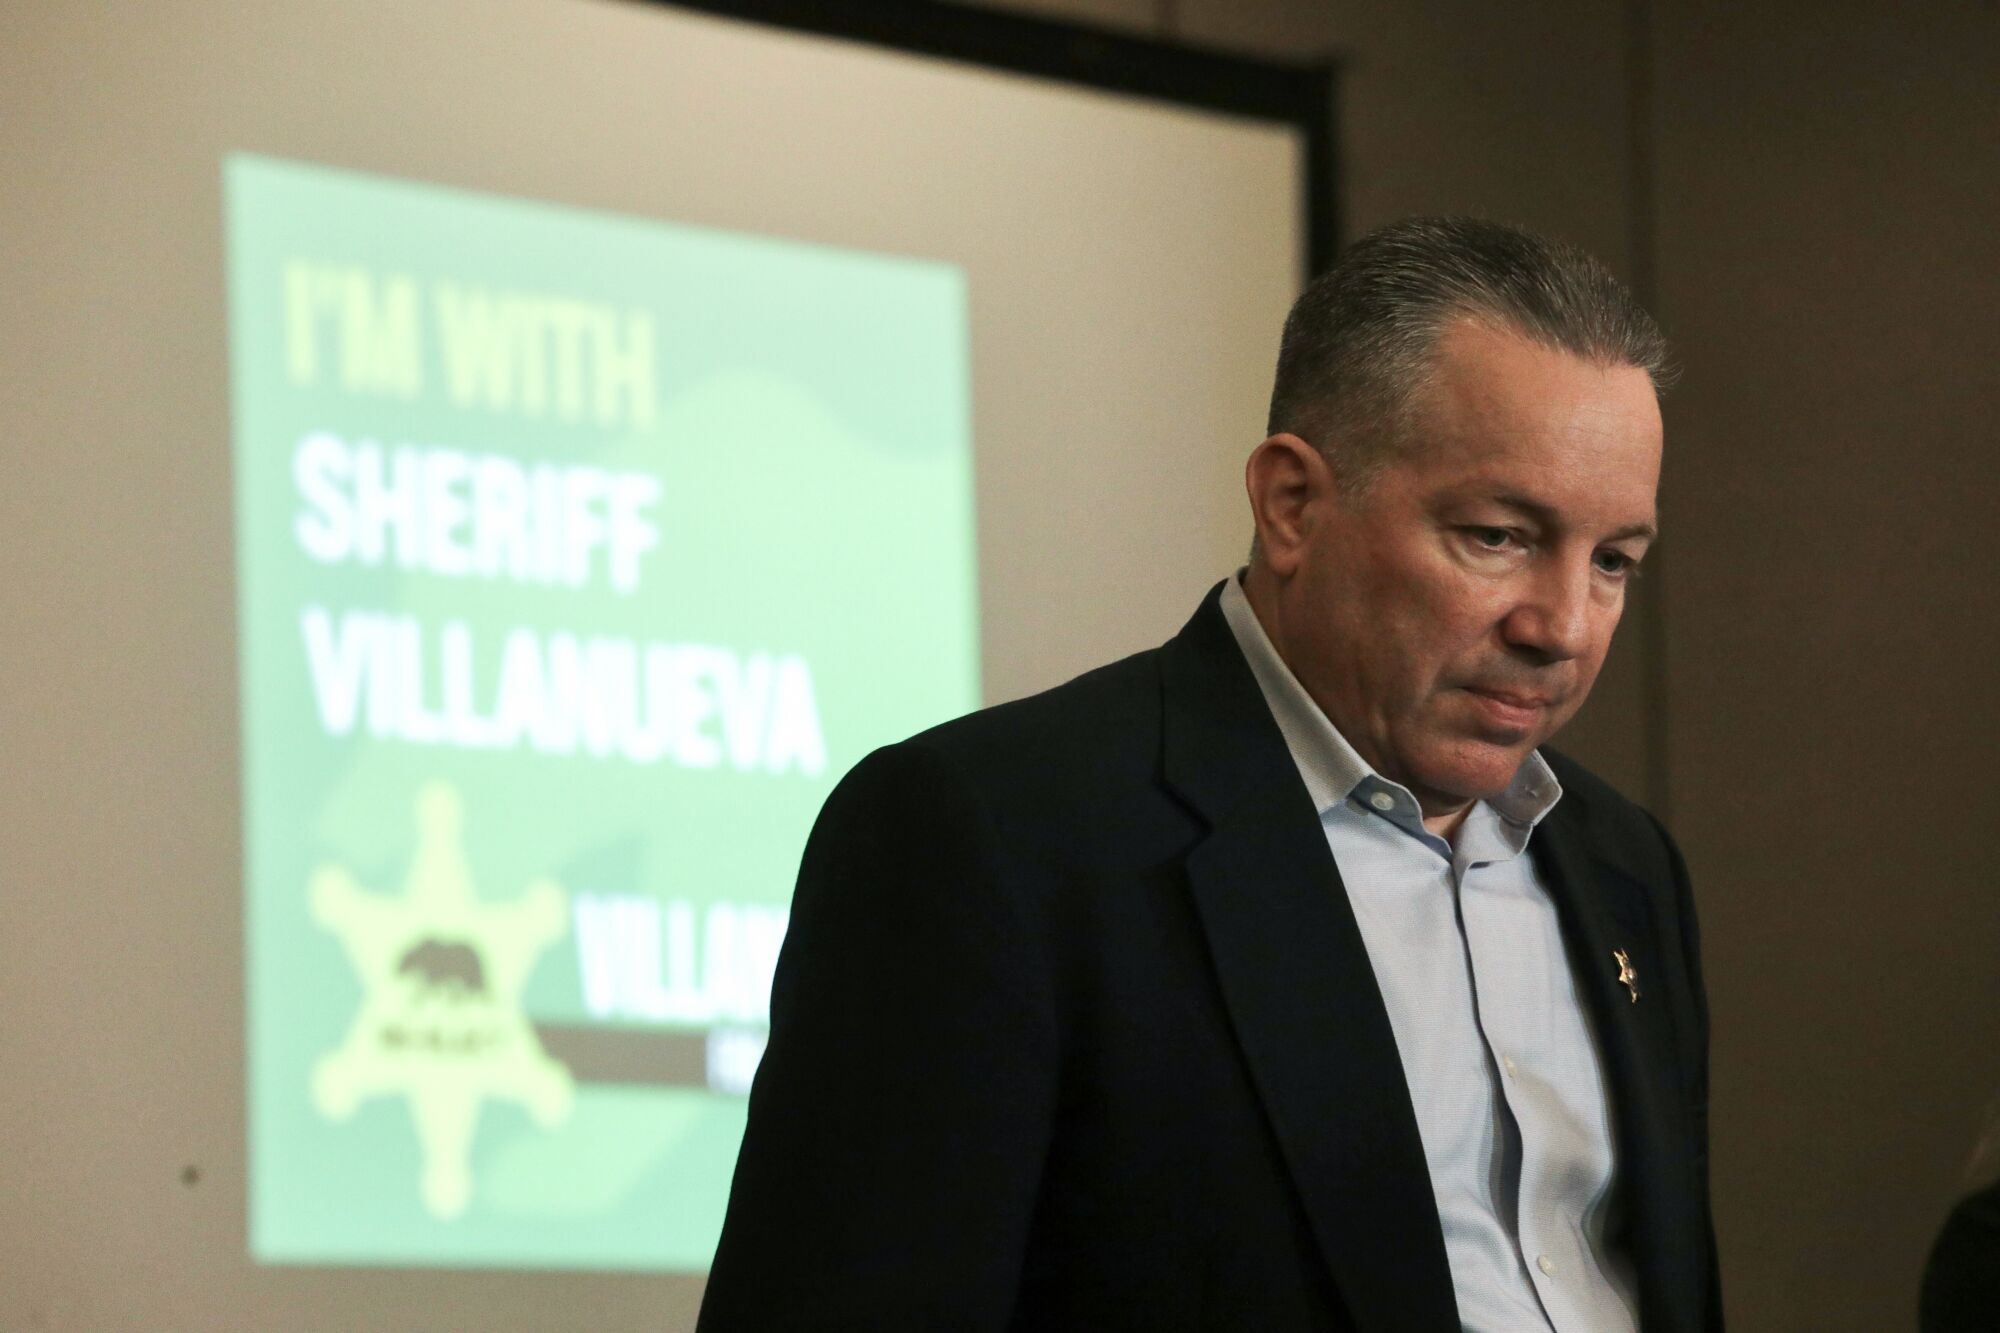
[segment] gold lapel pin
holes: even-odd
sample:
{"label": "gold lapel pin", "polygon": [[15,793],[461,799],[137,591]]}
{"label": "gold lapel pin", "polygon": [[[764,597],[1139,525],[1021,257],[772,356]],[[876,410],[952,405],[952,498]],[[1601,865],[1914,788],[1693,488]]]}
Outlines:
{"label": "gold lapel pin", "polygon": [[1621,948],[1611,951],[1619,966],[1617,981],[1626,986],[1630,993],[1632,1002],[1636,1003],[1641,996],[1636,984],[1637,972],[1632,966],[1627,952]]}

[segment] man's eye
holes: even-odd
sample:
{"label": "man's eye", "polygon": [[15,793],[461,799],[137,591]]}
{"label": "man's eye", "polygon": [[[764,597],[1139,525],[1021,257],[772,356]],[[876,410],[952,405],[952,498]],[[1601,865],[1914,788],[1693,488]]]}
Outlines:
{"label": "man's eye", "polygon": [[1492,527],[1471,527],[1466,530],[1474,545],[1486,550],[1497,551],[1506,549],[1514,540],[1514,534],[1508,529]]}
{"label": "man's eye", "polygon": [[1636,577],[1639,571],[1637,561],[1624,553],[1615,551],[1605,551],[1598,554],[1595,561],[1600,572],[1608,575],[1622,577]]}

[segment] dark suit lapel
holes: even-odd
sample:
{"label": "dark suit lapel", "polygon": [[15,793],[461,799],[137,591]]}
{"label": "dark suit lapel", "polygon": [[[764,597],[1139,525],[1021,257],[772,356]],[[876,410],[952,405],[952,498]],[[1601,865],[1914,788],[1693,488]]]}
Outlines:
{"label": "dark suit lapel", "polygon": [[1189,881],[1227,1012],[1329,1270],[1357,1326],[1443,1333],[1459,1328],[1450,1272],[1419,1134],[1393,1034],[1363,941],[1310,799],[1213,594],[1163,654],[1166,780],[1210,825],[1210,834],[1187,859]]}
{"label": "dark suit lapel", "polygon": [[[1533,854],[1557,906],[1576,988],[1596,1034],[1611,1099],[1619,1186],[1626,1220],[1623,1239],[1637,1270],[1643,1327],[1650,1331],[1698,1328],[1702,1317],[1690,1300],[1699,1290],[1703,1232],[1696,1214],[1698,1170],[1690,1155],[1691,1134],[1677,1056],[1674,1005],[1664,986],[1668,970],[1644,881],[1613,851],[1598,844],[1581,812],[1566,799],[1554,809],[1535,835]],[[1619,979],[1621,951],[1636,975],[1637,1001]]]}

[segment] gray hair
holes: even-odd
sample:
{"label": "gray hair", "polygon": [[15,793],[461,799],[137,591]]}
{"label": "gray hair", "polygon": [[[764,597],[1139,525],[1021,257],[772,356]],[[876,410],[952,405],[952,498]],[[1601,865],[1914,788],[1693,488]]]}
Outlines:
{"label": "gray hair", "polygon": [[1350,491],[1364,491],[1405,442],[1411,402],[1431,369],[1438,340],[1447,326],[1464,318],[1486,321],[1547,347],[1602,365],[1644,368],[1660,394],[1673,380],[1664,337],[1655,321],[1603,265],[1580,249],[1500,223],[1461,217],[1423,217],[1394,222],[1360,239],[1300,295],[1285,322],[1267,433],[1292,433],[1315,445]]}

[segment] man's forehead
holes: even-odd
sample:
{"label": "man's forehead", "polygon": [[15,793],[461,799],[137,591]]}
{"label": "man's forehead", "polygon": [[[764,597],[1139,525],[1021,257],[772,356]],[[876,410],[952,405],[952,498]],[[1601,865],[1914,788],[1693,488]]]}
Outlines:
{"label": "man's forehead", "polygon": [[1652,430],[1659,431],[1658,397],[1651,375],[1641,366],[1592,359],[1543,342],[1514,329],[1468,318],[1453,323],[1439,335],[1428,370],[1418,381],[1407,406],[1416,429],[1476,421],[1501,429],[1547,429],[1566,420],[1582,424],[1608,413],[1628,419],[1649,418]]}
{"label": "man's forehead", "polygon": [[1599,375],[1625,376],[1629,374],[1644,378],[1650,391],[1653,377],[1644,367],[1619,359],[1588,355],[1543,337],[1496,316],[1467,313],[1448,320],[1438,331],[1430,355],[1427,379],[1434,383],[1442,376],[1473,371],[1504,381],[1536,378],[1556,367],[1583,369]]}

